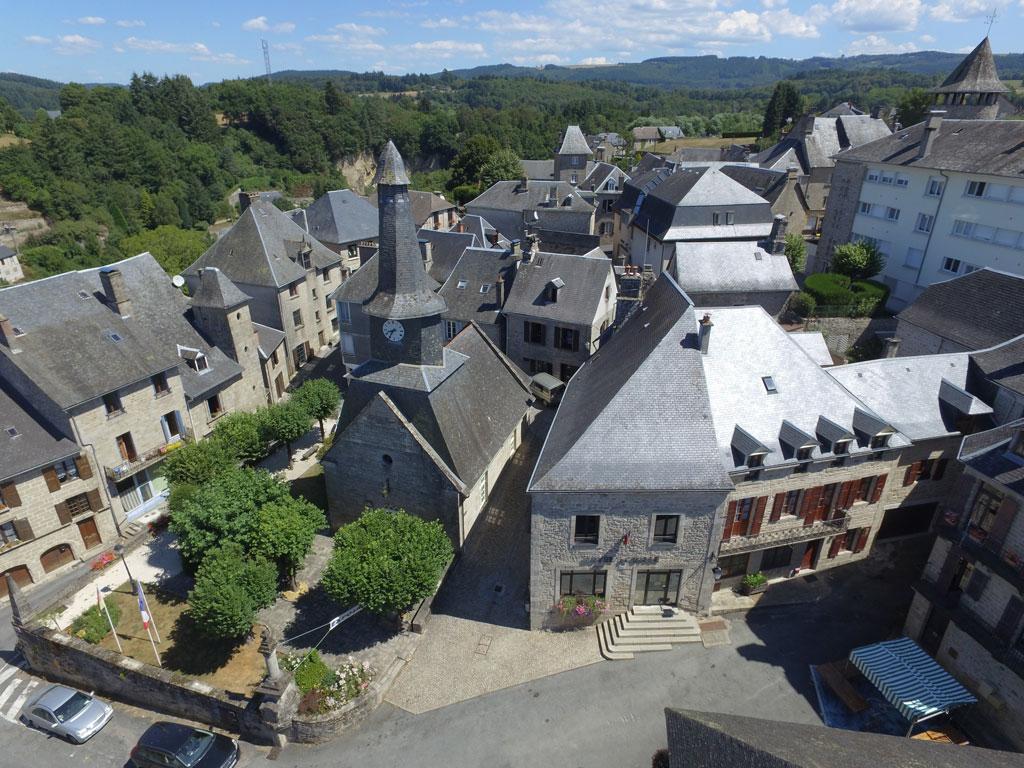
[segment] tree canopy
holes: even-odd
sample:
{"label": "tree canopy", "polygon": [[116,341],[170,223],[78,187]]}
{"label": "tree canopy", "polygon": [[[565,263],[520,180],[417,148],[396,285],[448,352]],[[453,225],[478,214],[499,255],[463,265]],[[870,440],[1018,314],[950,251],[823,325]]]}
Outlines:
{"label": "tree canopy", "polygon": [[237,542],[227,542],[209,552],[198,569],[193,589],[189,592],[189,615],[201,632],[209,638],[223,640],[235,640],[250,633],[258,610],[272,603],[276,594],[277,575],[272,564],[265,557],[248,555]]}

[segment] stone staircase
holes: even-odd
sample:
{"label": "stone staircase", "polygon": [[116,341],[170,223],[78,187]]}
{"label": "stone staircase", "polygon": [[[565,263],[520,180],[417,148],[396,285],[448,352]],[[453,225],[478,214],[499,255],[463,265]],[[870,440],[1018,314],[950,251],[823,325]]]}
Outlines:
{"label": "stone staircase", "polygon": [[677,608],[669,606],[635,606],[627,612],[617,615],[597,625],[599,648],[602,656],[609,660],[631,659],[638,652],[669,650],[675,644],[701,641],[700,629],[694,617]]}

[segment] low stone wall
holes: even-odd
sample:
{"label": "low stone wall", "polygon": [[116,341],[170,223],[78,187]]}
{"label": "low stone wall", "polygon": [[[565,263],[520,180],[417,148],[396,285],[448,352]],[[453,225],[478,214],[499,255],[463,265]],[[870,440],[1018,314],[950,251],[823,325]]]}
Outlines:
{"label": "low stone wall", "polygon": [[450,571],[460,556],[457,552],[444,570],[433,593],[419,603],[411,612],[411,617],[407,622],[403,615],[403,628],[418,634],[422,634],[432,615],[432,605],[437,595],[441,590]]}
{"label": "low stone wall", "polygon": [[56,632],[36,623],[27,627],[17,627],[18,646],[33,671],[49,679],[65,683],[86,690],[95,690],[106,696],[171,715],[201,722],[234,733],[238,733],[250,740],[265,743],[271,740],[271,734],[259,717],[258,702],[244,696],[219,690],[193,679],[139,662],[103,648],[89,644],[75,637]]}
{"label": "low stone wall", "polygon": [[337,710],[321,715],[304,715],[296,714],[292,719],[288,737],[290,741],[301,743],[321,743],[333,739],[347,729],[360,722],[379,706],[397,677],[409,659],[397,658],[383,674],[373,680],[365,693]]}

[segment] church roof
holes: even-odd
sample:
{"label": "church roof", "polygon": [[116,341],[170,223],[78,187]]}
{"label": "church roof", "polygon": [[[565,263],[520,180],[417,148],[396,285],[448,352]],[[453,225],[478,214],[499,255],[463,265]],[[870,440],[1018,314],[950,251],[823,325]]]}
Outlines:
{"label": "church roof", "polygon": [[228,309],[250,301],[251,297],[244,293],[219,269],[215,267],[205,267],[200,270],[200,285],[192,299],[192,306]]}
{"label": "church roof", "polygon": [[389,140],[379,158],[377,171],[374,181],[376,185],[407,185],[411,183],[405,171],[404,162],[393,141]]}
{"label": "church roof", "polygon": [[589,146],[583,133],[578,125],[571,125],[566,128],[558,154],[563,155],[592,155],[593,153]]}
{"label": "church roof", "polygon": [[989,39],[986,37],[957,67],[938,88],[932,89],[932,93],[1006,93],[1009,89],[1003,85],[998,75]]}

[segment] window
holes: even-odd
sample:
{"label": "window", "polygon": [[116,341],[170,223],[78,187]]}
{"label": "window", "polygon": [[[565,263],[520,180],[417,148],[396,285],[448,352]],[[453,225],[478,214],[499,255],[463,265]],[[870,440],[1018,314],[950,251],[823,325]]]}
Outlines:
{"label": "window", "polygon": [[800,447],[796,452],[796,457],[798,461],[809,461],[812,457],[813,447]]}
{"label": "window", "polygon": [[975,181],[969,181],[966,188],[965,195],[968,196],[980,198],[985,196],[987,186],[987,182]]}
{"label": "window", "polygon": [[524,341],[529,344],[546,345],[546,326],[541,323],[537,323],[529,321],[524,321]]}
{"label": "window", "polygon": [[948,272],[955,274],[959,273],[961,266],[960,260],[950,257],[946,257],[943,261],[942,270]]}
{"label": "window", "polygon": [[328,268],[323,271],[323,283],[328,284],[332,282],[332,274],[333,270],[330,268]]}
{"label": "window", "polygon": [[311,258],[310,260],[311,251],[304,249],[299,251],[298,256],[299,263],[301,264],[304,269],[309,269],[311,264]]}
{"label": "window", "polygon": [[468,285],[468,281],[465,279],[459,279],[457,283],[457,289],[462,290],[466,289]]}
{"label": "window", "polygon": [[579,331],[575,329],[563,328],[556,326],[554,330],[554,346],[559,349],[575,352],[579,350]]}
{"label": "window", "polygon": [[866,202],[861,202],[859,208],[859,213],[866,215],[872,215],[873,204]]}
{"label": "window", "polygon": [[62,484],[70,480],[77,479],[79,476],[75,460],[65,459],[53,465],[54,470],[59,481]]}
{"label": "window", "polygon": [[103,401],[105,409],[107,415],[115,415],[123,412],[123,406],[120,398],[117,392],[113,392],[103,396]]}
{"label": "window", "polygon": [[301,310],[293,310],[293,323],[294,327],[298,328],[303,326],[303,320]]}
{"label": "window", "polygon": [[919,213],[916,220],[915,229],[917,232],[926,233],[930,233],[934,223],[934,216],[929,214]]}
{"label": "window", "polygon": [[314,313],[315,322],[320,324],[321,320],[321,313],[317,309]]}
{"label": "window", "polygon": [[900,216],[900,209],[891,207],[887,207],[886,212],[886,219],[890,221],[898,221]]}
{"label": "window", "polygon": [[721,579],[745,575],[747,573],[749,561],[749,553],[725,556],[718,559],[717,565],[721,571]]}
{"label": "window", "polygon": [[798,490],[792,490],[785,493],[781,513],[782,516],[794,516],[797,514],[802,491]]}
{"label": "window", "polygon": [[861,529],[850,529],[844,535],[840,546],[841,550],[853,552]]}
{"label": "window", "polygon": [[201,373],[209,368],[208,361],[204,353],[197,350],[187,349],[181,351],[181,355],[185,360],[187,365],[193,370]]}
{"label": "window", "polygon": [[915,269],[920,268],[923,263],[924,255],[924,251],[916,248],[908,248],[905,256],[904,266]]}
{"label": "window", "polygon": [[856,489],[854,497],[854,501],[870,501],[871,493],[874,483],[875,477],[866,477],[859,480]]}
{"label": "window", "polygon": [[833,447],[833,453],[837,455],[844,455],[848,453],[851,440],[849,439],[842,439],[836,441]]}
{"label": "window", "polygon": [[882,449],[886,447],[891,436],[891,433],[879,433],[871,438],[869,445],[870,449],[877,450]]}
{"label": "window", "polygon": [[880,183],[888,185],[892,185],[895,180],[895,175],[892,173],[887,171],[883,171],[880,179]]}
{"label": "window", "polygon": [[290,284],[288,287],[289,293],[289,298],[297,298],[299,293],[298,288],[298,282]]}
{"label": "window", "polygon": [[605,597],[606,571],[572,571],[560,573],[560,596],[573,595],[593,595],[599,597]]}
{"label": "window", "polygon": [[215,418],[223,413],[223,408],[220,400],[219,395],[214,395],[207,400],[210,417]]}
{"label": "window", "polygon": [[713,225],[733,225],[735,222],[734,212],[713,212]]}
{"label": "window", "polygon": [[534,375],[538,373],[544,373],[553,374],[553,367],[551,362],[532,359],[528,358],[524,358],[524,362],[530,375]]}
{"label": "window", "polygon": [[0,524],[0,544],[12,544],[20,541],[20,539],[13,523],[8,521]]}
{"label": "window", "polygon": [[577,515],[574,519],[573,543],[577,545],[581,544],[590,545],[596,545],[599,540],[600,515]]}
{"label": "window", "polygon": [[764,465],[763,464],[765,453],[754,453],[747,456],[746,463],[749,468],[758,468]]}
{"label": "window", "polygon": [[448,340],[453,338],[461,331],[463,326],[459,321],[447,320],[445,322],[445,335]]}
{"label": "window", "polygon": [[574,185],[578,183],[578,177],[576,173],[571,173],[570,183]]}
{"label": "window", "polygon": [[903,187],[908,187],[910,179],[905,174],[897,173],[895,181],[896,186]]}
{"label": "window", "polygon": [[654,520],[653,543],[669,543],[673,544],[677,542],[680,515],[656,515]]}
{"label": "window", "polygon": [[878,183],[880,179],[880,171],[877,169],[870,169],[867,174],[866,180],[873,183]]}
{"label": "window", "polygon": [[930,178],[927,184],[926,191],[926,195],[934,197],[939,197],[943,193],[945,184],[944,180],[937,178]]}
{"label": "window", "polygon": [[998,228],[992,242],[1005,247],[1018,248],[1020,244],[1021,233],[1017,231],[1008,229]]}
{"label": "window", "polygon": [[764,571],[788,567],[792,561],[792,546],[782,546],[764,550],[762,557],[760,570]]}
{"label": "window", "polygon": [[772,394],[776,394],[778,391],[777,386],[774,380],[773,376],[762,376],[762,382],[764,386],[767,393]]}
{"label": "window", "polygon": [[278,352],[275,348],[270,357],[270,361],[272,366],[277,366],[279,363],[279,359]]}
{"label": "window", "polygon": [[954,220],[953,233],[954,235],[968,238],[973,237],[974,225],[973,223],[961,220]]}
{"label": "window", "polygon": [[971,511],[970,522],[971,527],[979,530],[986,534],[990,532],[995,521],[998,510],[1003,500],[1002,495],[986,486],[979,492]]}
{"label": "window", "polygon": [[490,292],[492,287],[492,283],[483,283],[479,289],[479,293],[486,294]]}
{"label": "window", "polygon": [[337,304],[338,314],[341,321],[346,324],[351,324],[351,308],[350,304],[346,302]]}
{"label": "window", "polygon": [[85,513],[91,511],[91,506],[87,494],[83,493],[68,498],[65,502],[69,514],[74,517]]}

